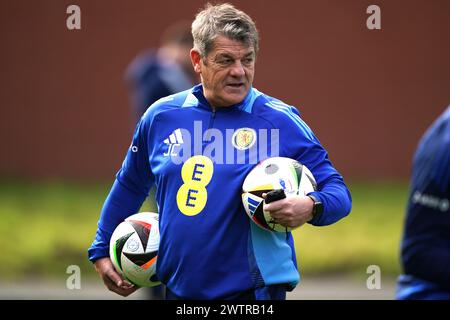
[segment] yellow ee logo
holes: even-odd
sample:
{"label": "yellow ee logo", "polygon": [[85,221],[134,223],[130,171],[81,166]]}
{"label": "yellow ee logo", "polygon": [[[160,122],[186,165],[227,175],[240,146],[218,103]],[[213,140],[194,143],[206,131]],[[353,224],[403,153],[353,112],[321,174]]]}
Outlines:
{"label": "yellow ee logo", "polygon": [[181,172],[182,179],[184,183],[179,189],[177,193],[177,204],[180,211],[187,216],[193,216],[199,214],[205,206],[207,201],[207,192],[206,187],[211,180],[214,171],[213,162],[208,157],[199,155],[189,158],[183,165]]}

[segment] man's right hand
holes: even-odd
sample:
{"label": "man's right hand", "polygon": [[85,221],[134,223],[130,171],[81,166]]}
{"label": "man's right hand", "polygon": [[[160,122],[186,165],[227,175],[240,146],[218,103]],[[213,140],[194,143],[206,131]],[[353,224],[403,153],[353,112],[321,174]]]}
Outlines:
{"label": "man's right hand", "polygon": [[114,292],[120,295],[125,297],[136,291],[139,287],[135,286],[127,281],[118,273],[116,271],[109,257],[105,257],[97,260],[94,263],[95,270],[98,272],[103,281],[105,285],[109,290]]}

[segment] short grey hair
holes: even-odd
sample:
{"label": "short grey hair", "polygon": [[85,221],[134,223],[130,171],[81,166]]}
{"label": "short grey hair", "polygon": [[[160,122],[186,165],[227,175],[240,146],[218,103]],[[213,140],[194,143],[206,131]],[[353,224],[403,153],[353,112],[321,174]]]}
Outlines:
{"label": "short grey hair", "polygon": [[194,48],[199,51],[200,55],[205,58],[211,50],[214,41],[217,36],[224,36],[230,39],[242,42],[249,46],[253,46],[256,55],[259,48],[259,35],[254,21],[245,13],[237,9],[232,5],[227,3],[216,5],[212,5],[208,3],[203,10],[197,14],[192,24],[192,34],[194,42]]}

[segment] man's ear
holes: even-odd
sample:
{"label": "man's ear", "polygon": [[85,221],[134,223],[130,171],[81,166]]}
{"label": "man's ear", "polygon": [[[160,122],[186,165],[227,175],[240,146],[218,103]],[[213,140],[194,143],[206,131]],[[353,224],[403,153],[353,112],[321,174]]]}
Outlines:
{"label": "man's ear", "polygon": [[191,60],[194,70],[197,74],[200,74],[201,72],[201,56],[197,49],[196,51],[194,48],[190,50],[190,54]]}

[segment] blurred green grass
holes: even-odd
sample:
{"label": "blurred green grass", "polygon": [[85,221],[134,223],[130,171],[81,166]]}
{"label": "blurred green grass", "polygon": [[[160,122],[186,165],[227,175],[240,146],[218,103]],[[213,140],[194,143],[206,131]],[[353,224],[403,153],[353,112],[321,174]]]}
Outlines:
{"label": "blurred green grass", "polygon": [[102,204],[102,200],[107,194],[107,185],[68,184],[61,182],[27,183],[15,182],[13,183],[0,183],[0,241],[3,253],[0,257],[0,273],[2,278],[45,277],[53,277],[66,276],[66,268],[70,265],[77,265],[88,273],[92,272],[92,266],[87,260],[86,250],[92,240],[96,230],[96,223]]}
{"label": "blurred green grass", "polygon": [[[87,249],[94,238],[99,212],[111,185],[104,183],[90,184],[82,183],[67,183],[59,181],[34,182],[2,181],[0,185],[0,242],[2,246],[2,253],[0,257],[0,279],[7,280],[34,277],[67,277],[66,268],[70,265],[79,265],[84,276],[97,276],[87,258]],[[353,198],[353,209],[350,215],[337,223],[326,227],[303,226],[294,232],[300,269],[305,274],[318,274],[343,272],[351,274],[364,274],[368,265],[378,265],[384,274],[396,275],[399,271],[398,253],[407,194],[407,184],[398,182],[371,183],[367,182],[356,182],[349,184]],[[146,202],[147,209],[152,208]]]}
{"label": "blurred green grass", "polygon": [[321,227],[316,227],[305,225],[294,231],[297,257],[301,271],[305,274],[344,273],[366,277],[367,266],[376,265],[380,267],[382,274],[393,276],[399,275],[400,269],[399,251],[408,192],[408,182],[390,182],[357,182],[349,184],[353,200],[352,212],[348,216],[332,225]]}

